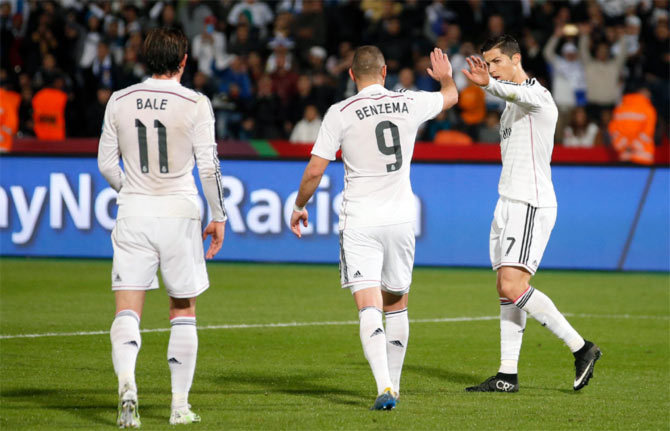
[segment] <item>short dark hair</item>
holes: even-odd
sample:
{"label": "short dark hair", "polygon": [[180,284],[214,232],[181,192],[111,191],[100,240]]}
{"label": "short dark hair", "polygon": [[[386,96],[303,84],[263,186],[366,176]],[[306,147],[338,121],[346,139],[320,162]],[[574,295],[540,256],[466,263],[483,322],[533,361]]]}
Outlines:
{"label": "short dark hair", "polygon": [[355,52],[352,63],[352,70],[355,77],[358,78],[365,76],[373,76],[380,75],[382,67],[385,65],[385,59],[380,49],[375,46],[369,45],[358,47]]}
{"label": "short dark hair", "polygon": [[149,73],[153,75],[169,75],[176,74],[179,70],[179,65],[187,52],[188,40],[182,31],[177,28],[156,28],[149,32],[144,42],[143,49],[143,55]]}
{"label": "short dark hair", "polygon": [[520,48],[518,43],[515,38],[508,34],[504,34],[497,37],[492,37],[487,39],[482,46],[480,50],[481,54],[485,52],[496,48],[500,49],[501,53],[506,55],[511,58],[515,54],[520,53]]}

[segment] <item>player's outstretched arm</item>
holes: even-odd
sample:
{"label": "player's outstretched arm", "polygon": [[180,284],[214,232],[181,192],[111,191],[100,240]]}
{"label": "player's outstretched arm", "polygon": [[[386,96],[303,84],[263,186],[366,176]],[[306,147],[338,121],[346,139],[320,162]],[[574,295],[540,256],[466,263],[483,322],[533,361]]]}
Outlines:
{"label": "player's outstretched arm", "polygon": [[453,106],[458,102],[458,91],[452,76],[452,67],[447,55],[443,53],[441,49],[436,48],[430,53],[431,64],[431,68],[427,68],[427,72],[430,76],[441,84],[441,92],[444,100],[443,107],[443,111]]}
{"label": "player's outstretched arm", "polygon": [[225,230],[225,221],[219,222],[213,221],[208,224],[203,233],[203,241],[205,241],[208,236],[211,236],[212,238],[210,245],[206,253],[206,259],[212,259],[218,252],[221,248],[224,240]]}
{"label": "player's outstretched arm", "polygon": [[319,184],[325,170],[329,163],[329,160],[323,158],[313,154],[304,172],[292,214],[290,224],[292,232],[299,238],[301,238],[301,231],[300,224],[302,223],[304,227],[308,227],[308,212],[304,207],[312,196]]}

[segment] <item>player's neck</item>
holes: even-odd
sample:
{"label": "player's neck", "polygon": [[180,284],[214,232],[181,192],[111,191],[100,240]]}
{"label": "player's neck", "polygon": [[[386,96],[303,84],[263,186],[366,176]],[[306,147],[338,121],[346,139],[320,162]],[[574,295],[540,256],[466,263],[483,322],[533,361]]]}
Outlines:
{"label": "player's neck", "polygon": [[517,70],[512,79],[512,82],[519,84],[521,84],[528,80],[529,78],[525,71],[519,66]]}
{"label": "player's neck", "polygon": [[366,88],[371,86],[374,85],[379,85],[384,86],[384,82],[375,80],[376,81],[357,81],[356,83],[358,91],[359,92]]}
{"label": "player's neck", "polygon": [[154,74],[150,77],[153,79],[158,80],[171,80],[175,81],[179,83],[182,75],[182,73],[179,73],[175,74],[170,74],[172,75],[164,74],[160,75]]}

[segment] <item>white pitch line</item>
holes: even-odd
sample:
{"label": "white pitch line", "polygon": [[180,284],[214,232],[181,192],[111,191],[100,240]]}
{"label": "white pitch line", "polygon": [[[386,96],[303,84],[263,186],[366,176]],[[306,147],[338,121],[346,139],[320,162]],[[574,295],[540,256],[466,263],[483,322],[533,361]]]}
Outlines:
{"label": "white pitch line", "polygon": [[[354,319],[350,321],[295,322],[255,324],[231,324],[198,326],[198,330],[239,329],[270,328],[325,326],[354,325],[360,323]],[[59,332],[30,334],[0,335],[0,339],[38,338],[49,337],[85,336],[90,335],[105,335],[110,334],[108,330],[100,330],[98,331]],[[611,319],[637,319],[660,320],[669,320],[670,316],[629,315],[631,314],[611,315],[585,314],[573,313],[564,313],[565,316],[570,317],[598,318]],[[410,323],[435,323],[458,322],[466,322],[496,320],[500,318],[498,315],[494,316],[461,317],[424,319],[410,319]],[[169,332],[171,328],[155,328],[151,329],[143,329],[139,332],[146,333]]]}

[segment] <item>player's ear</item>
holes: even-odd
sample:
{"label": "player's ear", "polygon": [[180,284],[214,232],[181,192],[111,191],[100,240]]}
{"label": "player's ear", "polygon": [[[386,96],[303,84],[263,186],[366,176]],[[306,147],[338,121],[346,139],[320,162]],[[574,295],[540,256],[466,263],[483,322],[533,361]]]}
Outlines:
{"label": "player's ear", "polygon": [[388,66],[384,65],[381,70],[382,81],[383,79],[385,82],[385,79],[387,75],[387,67]]}
{"label": "player's ear", "polygon": [[184,56],[182,60],[179,65],[180,68],[185,68],[186,63],[188,56],[188,54],[184,54]]}
{"label": "player's ear", "polygon": [[349,73],[349,77],[350,75],[351,80],[355,82],[356,81],[355,76],[352,69],[350,67],[348,71]]}
{"label": "player's ear", "polygon": [[521,55],[520,53],[516,53],[512,55],[512,60],[515,66],[519,65],[519,64],[521,61]]}

